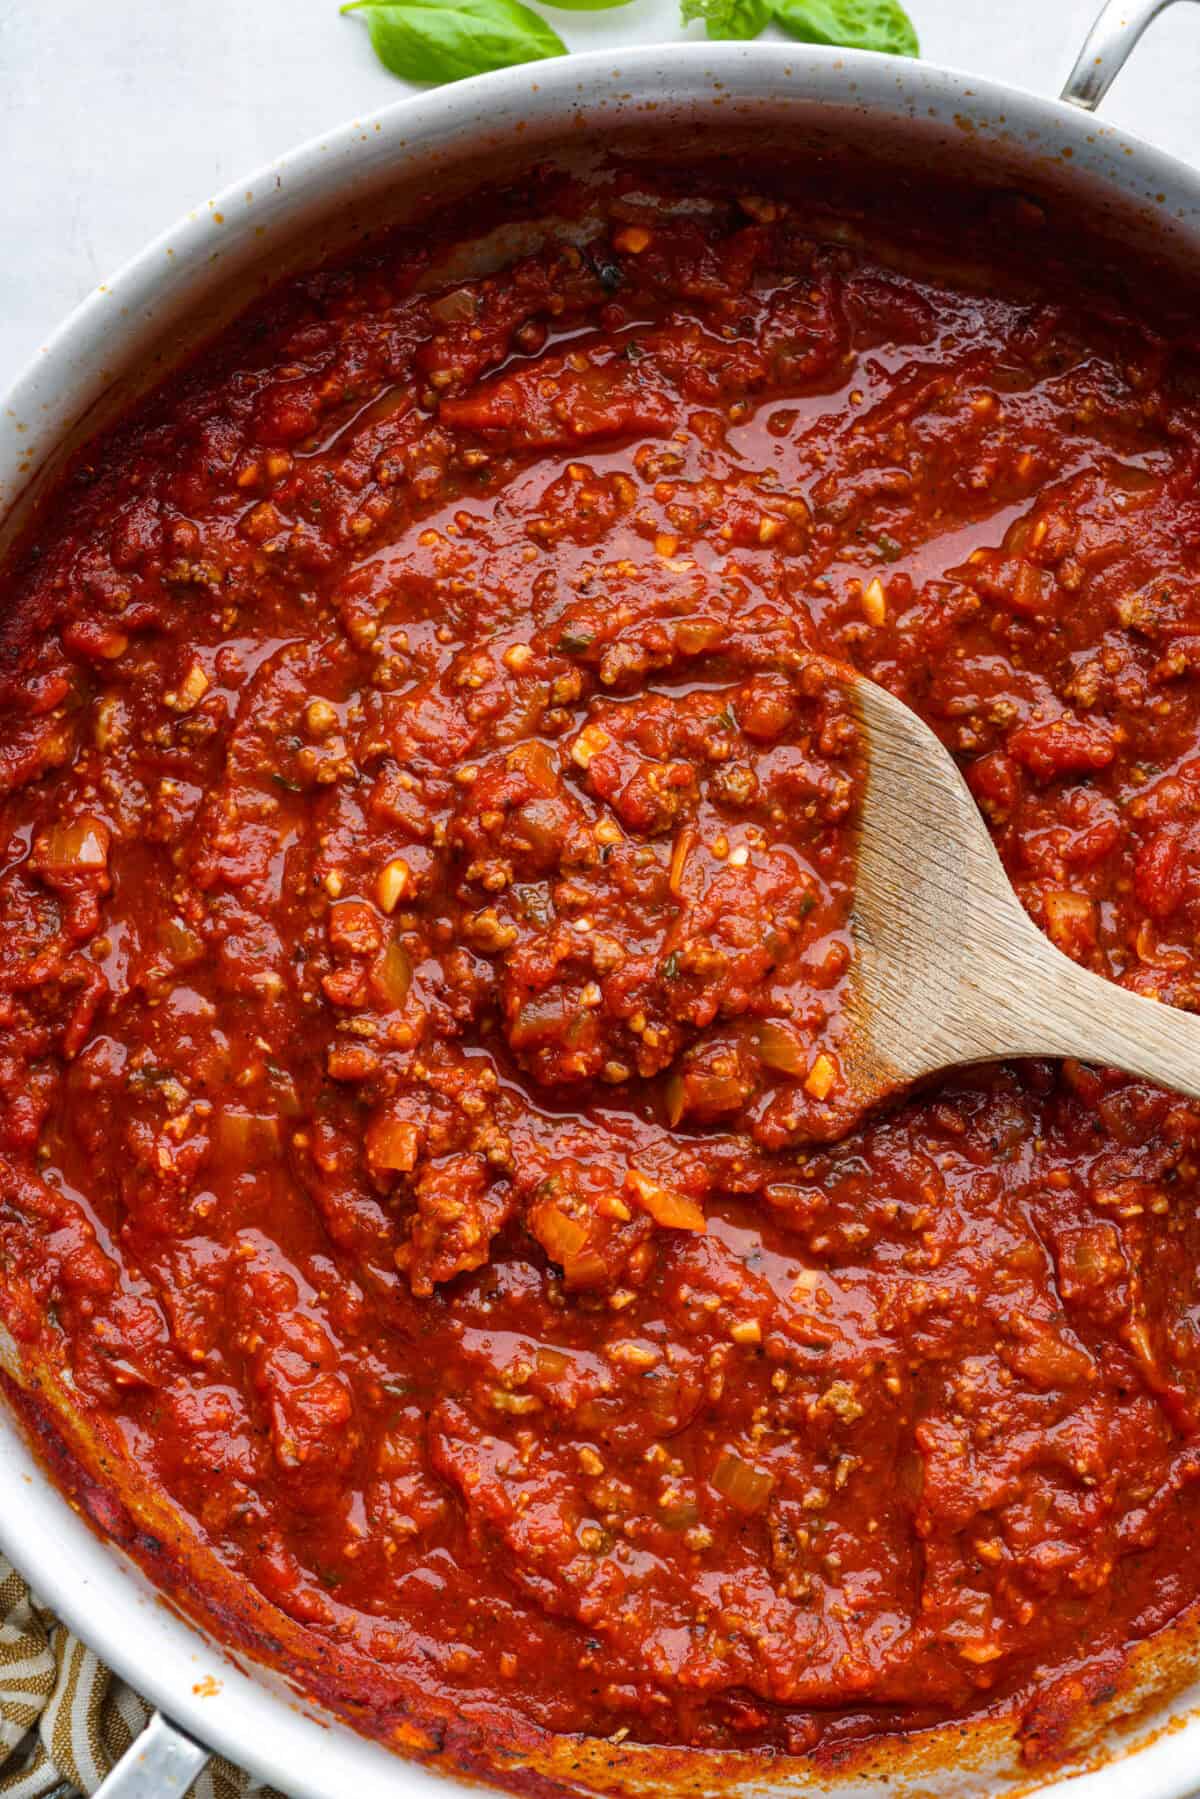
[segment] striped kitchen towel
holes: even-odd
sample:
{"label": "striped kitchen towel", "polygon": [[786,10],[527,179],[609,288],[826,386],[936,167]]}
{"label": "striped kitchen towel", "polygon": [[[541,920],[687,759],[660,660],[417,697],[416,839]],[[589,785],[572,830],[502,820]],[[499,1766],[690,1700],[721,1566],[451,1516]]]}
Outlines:
{"label": "striped kitchen towel", "polygon": [[[78,1799],[79,1793],[92,1795],[147,1722],[151,1709],[135,1692],[109,1670],[38,1601],[8,1561],[0,1555],[0,1799]],[[221,1758],[214,1758],[191,1789],[196,1799],[282,1799]]]}

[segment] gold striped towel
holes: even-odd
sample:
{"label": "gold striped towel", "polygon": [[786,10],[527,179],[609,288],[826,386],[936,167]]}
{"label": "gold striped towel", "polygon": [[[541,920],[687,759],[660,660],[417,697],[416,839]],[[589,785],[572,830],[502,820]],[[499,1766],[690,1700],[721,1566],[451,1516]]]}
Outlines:
{"label": "gold striped towel", "polygon": [[[0,1799],[77,1799],[80,1793],[91,1795],[147,1722],[151,1709],[134,1691],[112,1673],[38,1601],[8,1561],[0,1555]],[[283,1799],[221,1758],[214,1758],[192,1788],[195,1799]]]}

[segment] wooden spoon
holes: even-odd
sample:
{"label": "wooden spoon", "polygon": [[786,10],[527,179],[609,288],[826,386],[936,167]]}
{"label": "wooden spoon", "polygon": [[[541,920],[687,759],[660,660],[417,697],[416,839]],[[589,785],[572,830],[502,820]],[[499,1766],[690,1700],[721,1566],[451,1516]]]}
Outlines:
{"label": "wooden spoon", "polygon": [[836,1110],[846,1117],[921,1077],[958,1065],[1005,1058],[1066,1057],[1106,1064],[1200,1099],[1200,1018],[1127,991],[1075,964],[1039,932],[1016,898],[979,811],[946,748],[909,708],[871,681],[853,676],[852,694],[868,745],[869,773],[861,820],[852,928],[856,966],[850,1032],[840,1057],[846,1086]]}

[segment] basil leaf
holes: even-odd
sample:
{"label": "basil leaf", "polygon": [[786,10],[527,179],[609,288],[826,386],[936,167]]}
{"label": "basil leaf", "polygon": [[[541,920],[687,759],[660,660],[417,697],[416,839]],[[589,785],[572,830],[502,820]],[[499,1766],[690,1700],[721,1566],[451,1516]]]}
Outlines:
{"label": "basil leaf", "polygon": [[697,19],[704,20],[707,35],[711,40],[748,39],[758,36],[771,17],[770,0],[682,0],[681,13],[685,24]]}
{"label": "basil leaf", "polygon": [[362,11],[366,14],[372,45],[381,62],[393,73],[414,82],[445,83],[492,70],[565,54],[566,47],[552,27],[519,0],[351,0],[340,9],[344,13]]}
{"label": "basil leaf", "polygon": [[910,19],[898,0],[772,0],[771,9],[776,20],[790,35],[803,41],[910,56],[920,55],[918,37]]}

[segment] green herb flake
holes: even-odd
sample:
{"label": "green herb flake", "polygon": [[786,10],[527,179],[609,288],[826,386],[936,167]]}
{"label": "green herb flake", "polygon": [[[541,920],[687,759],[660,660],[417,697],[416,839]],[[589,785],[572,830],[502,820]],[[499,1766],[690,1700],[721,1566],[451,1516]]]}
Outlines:
{"label": "green herb flake", "polygon": [[603,288],[609,293],[617,291],[624,283],[624,274],[619,264],[602,251],[591,249],[585,252],[589,264]]}
{"label": "green herb flake", "polygon": [[150,1088],[161,1086],[178,1078],[172,1069],[155,1065],[147,1065],[132,1071],[128,1077],[128,1084],[135,1087]]}

